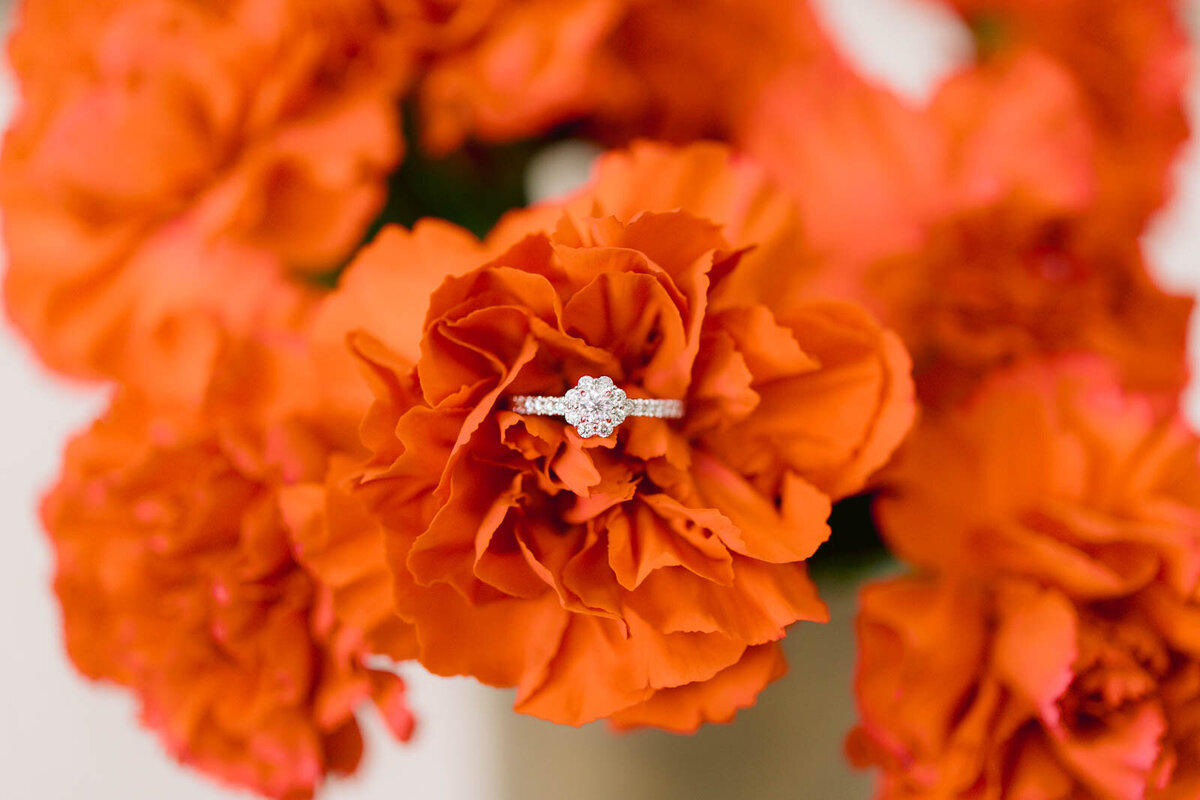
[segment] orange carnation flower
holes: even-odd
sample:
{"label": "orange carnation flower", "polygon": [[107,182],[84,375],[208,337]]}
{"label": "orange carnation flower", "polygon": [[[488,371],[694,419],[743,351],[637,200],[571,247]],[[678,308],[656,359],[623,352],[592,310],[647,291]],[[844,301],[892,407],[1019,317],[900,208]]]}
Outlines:
{"label": "orange carnation flower", "polygon": [[793,69],[780,73],[763,93],[740,142],[799,202],[822,268],[808,271],[809,290],[860,302],[897,330],[912,354],[919,393],[932,406],[960,400],[985,373],[1033,355],[1085,350],[1096,352],[1119,364],[1127,385],[1172,396],[1187,382],[1185,347],[1191,300],[1165,294],[1148,275],[1137,236],[1096,210],[1105,190],[1095,167],[1105,141],[1090,116],[1088,99],[1063,65],[1036,50],[1013,49],[953,78],[940,88],[928,108],[919,110],[845,69]]}
{"label": "orange carnation flower", "polygon": [[883,319],[896,327],[912,353],[921,397],[935,405],[961,398],[987,372],[1033,355],[1085,350],[1098,353],[1117,364],[1127,385],[1172,396],[1186,383],[1186,331],[1192,300],[1163,293],[1147,273],[1139,241],[1096,214],[1097,191],[1092,163],[1095,142],[1079,96],[1061,68],[1029,52],[991,64],[950,81],[939,93],[929,111],[945,138],[945,185],[949,190],[938,215],[929,218],[920,244],[879,259],[863,273],[864,290]]}
{"label": "orange carnation flower", "polygon": [[894,306],[882,317],[896,327],[913,354],[921,399],[936,407],[962,399],[991,371],[1033,357],[1084,351],[1100,354],[1120,368],[1123,384],[1173,400],[1187,382],[1189,371],[1186,357],[1187,327],[1193,300],[1163,292],[1147,273],[1141,246],[1136,240],[1107,241],[1080,230],[1071,219],[1028,215],[1014,203],[958,216],[935,228],[922,249],[881,262],[875,273],[887,286],[878,293]]}
{"label": "orange carnation flower", "polygon": [[840,293],[879,303],[871,294],[877,280],[862,268],[876,259],[920,248],[930,228],[940,221],[1014,198],[1029,213],[1072,213],[1089,203],[1095,191],[1090,159],[1094,147],[1081,98],[1065,71],[1044,57],[1025,51],[959,75],[940,88],[930,105],[921,107],[864,78],[834,57],[812,65],[798,62],[777,73],[762,92],[740,131],[737,144],[756,159],[801,205],[814,247],[832,261],[820,278]]}
{"label": "orange carnation flower", "polygon": [[1185,95],[1189,72],[1189,47],[1183,5],[1175,0],[1149,0],[1132,4],[1121,0],[1059,0],[1050,4],[1033,0],[944,0],[962,14],[974,33],[981,62],[1032,47],[1061,63],[1081,89],[1089,121],[1100,137],[1095,169],[1100,181],[1097,213],[1109,225],[1135,236],[1169,195],[1171,165],[1188,135]]}
{"label": "orange carnation flower", "polygon": [[395,106],[408,66],[404,50],[381,48],[387,33],[370,1],[328,4],[301,0],[242,0],[201,4],[172,0],[109,0],[85,4],[52,0],[21,3],[10,52],[22,97],[0,161],[0,191],[10,263],[5,285],[9,313],[48,364],[76,375],[140,380],[153,353],[152,373],[172,363],[178,353],[191,350],[196,329],[213,324],[243,331],[256,326],[281,285],[294,272],[329,270],[345,258],[384,199],[385,177],[401,153]]}
{"label": "orange carnation flower", "polygon": [[888,490],[878,501],[877,513],[884,536],[901,557],[928,568],[978,576],[1017,574],[1041,580],[1077,598],[1124,597],[1156,580],[1166,582],[1180,597],[1192,594],[1200,583],[1200,451],[1196,438],[1176,413],[1163,413],[1152,400],[1125,394],[1104,364],[1090,360],[1036,363],[993,377],[964,408],[927,416],[914,432],[887,477]]}
{"label": "orange carnation flower", "polygon": [[705,138],[735,140],[747,123],[747,116],[768,83],[788,66],[810,69],[840,60],[807,1],[783,3],[762,0],[634,0],[611,35],[586,92],[597,100],[598,133],[609,141],[641,134],[681,142]]}
{"label": "orange carnation flower", "polygon": [[1056,589],[1013,580],[971,585],[955,581],[905,578],[873,584],[864,590],[858,628],[860,660],[856,686],[862,721],[847,743],[853,762],[883,768],[880,798],[961,798],[1092,797],[1119,800],[1172,800],[1193,797],[1200,786],[1197,714],[1200,709],[1200,613],[1149,590],[1128,602],[1076,605]]}
{"label": "orange carnation flower", "polygon": [[509,140],[533,134],[586,111],[589,102],[585,89],[602,43],[624,11],[629,0],[524,0],[502,3],[491,0],[468,0],[436,6],[400,0],[401,16],[420,20],[412,35],[418,48],[427,50],[430,60],[419,87],[424,145],[437,154],[456,149],[469,136],[487,140]]}
{"label": "orange carnation flower", "polygon": [[[217,379],[201,405],[172,405],[123,391],[102,419],[68,446],[62,477],[43,504],[43,517],[57,557],[56,589],[61,602],[67,651],[84,675],[128,686],[139,698],[144,724],[159,731],[168,750],[180,760],[228,782],[277,798],[310,797],[328,773],[352,773],[363,748],[355,711],[369,697],[398,738],[407,739],[412,727],[401,680],[392,673],[366,667],[365,658],[385,632],[393,643],[407,628],[392,615],[356,616],[337,579],[323,585],[336,550],[309,545],[298,557],[288,526],[301,524],[294,498],[285,510],[280,500],[289,489],[322,480],[337,433],[285,410],[304,394],[292,381],[294,364],[252,345],[227,348]],[[386,576],[382,553],[354,568],[369,588],[372,569]]]}
{"label": "orange carnation flower", "polygon": [[[416,626],[421,662],[436,674],[468,674],[492,685],[517,687],[516,710],[572,725],[607,717],[619,726],[648,725],[690,731],[703,721],[727,720],[782,669],[777,643],[790,623],[826,616],[802,563],[825,540],[831,499],[858,490],[902,438],[914,413],[905,354],[898,341],[853,305],[791,298],[786,314],[766,303],[770,277],[798,268],[768,222],[791,223],[754,170],[711,145],[676,152],[648,146],[604,160],[591,187],[569,202],[510,215],[483,247],[439,224],[384,236],[351,267],[325,312],[330,331],[346,331],[375,397],[361,431],[372,457],[361,473],[360,495],[384,529],[398,613]],[[515,394],[561,395],[584,374],[609,376],[632,397],[685,398],[688,412],[680,422],[631,417],[609,437],[582,438],[561,420],[508,411],[507,398]],[[412,303],[410,277],[451,274],[433,294],[422,329],[381,310]],[[756,255],[746,231],[763,231],[765,247]]]}
{"label": "orange carnation flower", "polygon": [[412,37],[427,44],[431,57],[419,91],[425,144],[436,153],[452,150],[468,137],[499,141],[527,136],[568,120],[584,117],[600,139],[623,142],[636,135],[650,135],[675,141],[731,137],[766,82],[785,65],[828,57],[830,48],[806,4],[723,0],[523,0],[502,4],[492,0],[439,4],[432,14],[427,3],[414,13],[408,0],[392,0],[420,21]]}

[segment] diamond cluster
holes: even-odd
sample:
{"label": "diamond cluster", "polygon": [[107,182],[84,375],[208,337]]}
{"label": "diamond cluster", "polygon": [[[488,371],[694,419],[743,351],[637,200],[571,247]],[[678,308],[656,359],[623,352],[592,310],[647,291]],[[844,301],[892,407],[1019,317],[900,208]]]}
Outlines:
{"label": "diamond cluster", "polygon": [[612,434],[616,426],[620,425],[633,410],[634,402],[628,399],[625,391],[615,386],[612,380],[606,376],[597,378],[582,376],[575,387],[567,391],[562,399],[564,406],[562,413],[568,423],[575,427],[580,437],[587,438],[594,436],[606,437]]}

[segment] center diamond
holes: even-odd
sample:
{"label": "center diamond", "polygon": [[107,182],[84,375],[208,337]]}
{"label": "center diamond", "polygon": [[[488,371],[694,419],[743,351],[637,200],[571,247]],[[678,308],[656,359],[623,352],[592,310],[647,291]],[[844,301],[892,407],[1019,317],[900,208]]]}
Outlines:
{"label": "center diamond", "polygon": [[633,408],[624,390],[616,387],[609,377],[582,376],[574,387],[564,394],[565,407],[564,415],[567,422],[575,427],[580,437],[609,436],[626,418]]}

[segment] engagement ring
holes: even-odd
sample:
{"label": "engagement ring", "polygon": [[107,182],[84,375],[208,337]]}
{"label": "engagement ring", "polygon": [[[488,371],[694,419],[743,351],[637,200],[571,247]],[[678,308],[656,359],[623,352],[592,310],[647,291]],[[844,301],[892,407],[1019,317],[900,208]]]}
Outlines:
{"label": "engagement ring", "polygon": [[582,376],[575,387],[567,391],[563,397],[519,395],[510,398],[510,407],[516,414],[562,416],[577,430],[580,437],[608,436],[628,417],[681,418],[684,413],[684,402],[679,399],[658,399],[628,398],[625,391],[615,386],[609,377]]}

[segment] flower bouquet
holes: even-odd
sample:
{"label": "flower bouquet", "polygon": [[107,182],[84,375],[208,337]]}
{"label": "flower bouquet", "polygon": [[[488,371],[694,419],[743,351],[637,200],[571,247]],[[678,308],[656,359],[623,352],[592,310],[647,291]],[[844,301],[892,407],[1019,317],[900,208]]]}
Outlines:
{"label": "flower bouquet", "polygon": [[[127,688],[170,755],[220,782],[276,798],[312,797],[331,776],[353,774],[364,752],[361,716],[375,713],[401,743],[414,731],[400,664],[513,690],[513,712],[572,727],[603,720],[614,734],[649,727],[683,735],[734,719],[788,668],[783,647],[830,619],[813,573],[860,575],[898,559],[891,577],[863,582],[855,625],[857,726],[818,734],[841,739],[854,766],[875,768],[880,799],[1200,798],[1200,450],[1180,410],[1191,302],[1156,283],[1141,237],[1171,194],[1172,168],[1189,133],[1183,105],[1190,54],[1181,4],[1172,0],[944,0],[938,4],[969,34],[972,55],[919,101],[868,78],[831,34],[821,8],[796,0],[212,0],[20,0],[9,48],[20,99],[0,156],[8,315],[40,359],[58,373],[109,387],[108,410],[67,444],[60,476],[41,502],[68,655],[81,674]],[[528,181],[554,154],[598,153],[579,185],[534,198]]]}

